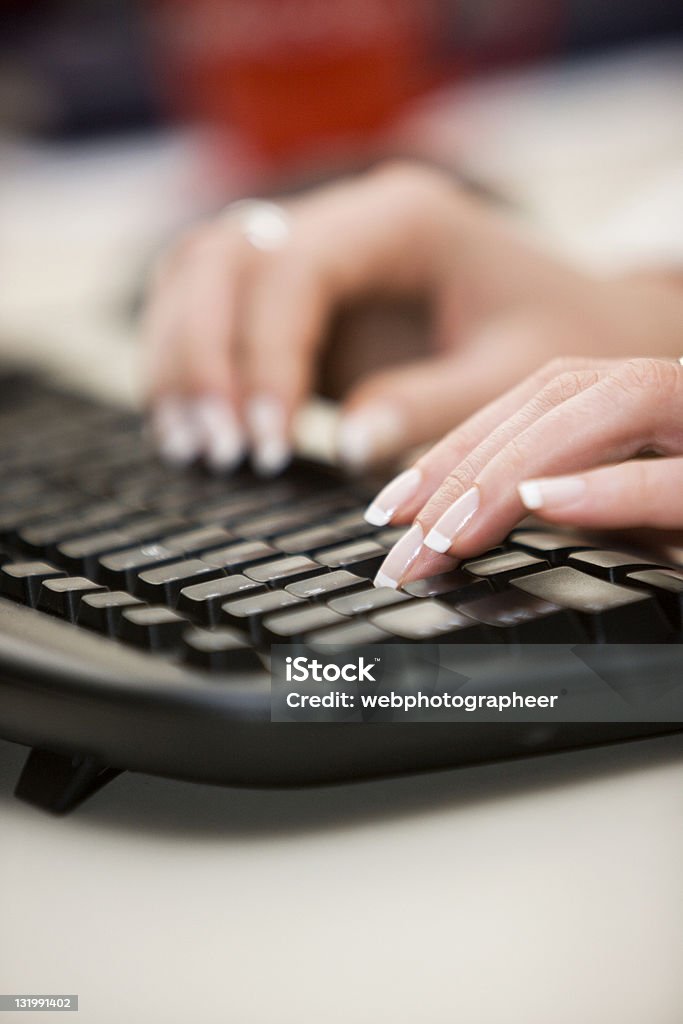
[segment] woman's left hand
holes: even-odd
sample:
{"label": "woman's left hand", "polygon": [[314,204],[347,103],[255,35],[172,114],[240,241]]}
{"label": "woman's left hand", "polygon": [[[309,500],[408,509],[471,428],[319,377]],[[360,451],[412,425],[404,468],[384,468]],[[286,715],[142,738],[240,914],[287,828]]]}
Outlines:
{"label": "woman's left hand", "polygon": [[[460,425],[381,491],[365,515],[374,525],[415,523],[388,554],[375,581],[377,586],[396,586],[452,568],[454,559],[470,558],[496,545],[530,511],[549,523],[596,529],[651,528],[683,531],[683,364],[671,360],[647,358],[622,360],[557,359]],[[643,453],[663,456],[658,458],[633,459]]]}

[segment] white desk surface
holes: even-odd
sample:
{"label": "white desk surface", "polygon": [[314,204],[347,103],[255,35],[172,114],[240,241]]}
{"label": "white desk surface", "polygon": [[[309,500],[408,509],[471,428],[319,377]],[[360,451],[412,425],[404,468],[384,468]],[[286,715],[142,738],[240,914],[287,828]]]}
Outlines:
{"label": "white desk surface", "polygon": [[[79,993],[82,1024],[234,1022],[241,1024],[453,1024],[680,1024],[683,995],[681,964],[683,925],[683,735],[515,762],[324,789],[284,792],[230,790],[125,774],[67,818],[55,819],[13,800],[11,793],[25,751],[0,741],[0,992]],[[29,1013],[14,1019],[45,1024],[45,1014]]]}

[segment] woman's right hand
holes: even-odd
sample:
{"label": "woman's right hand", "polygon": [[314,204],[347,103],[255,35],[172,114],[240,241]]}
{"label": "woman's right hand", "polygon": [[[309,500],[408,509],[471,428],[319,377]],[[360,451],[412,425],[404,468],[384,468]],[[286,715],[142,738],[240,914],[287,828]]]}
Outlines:
{"label": "woman's right hand", "polygon": [[406,453],[413,446],[433,440],[552,357],[565,351],[606,356],[643,352],[654,337],[660,354],[666,354],[669,325],[676,317],[663,296],[654,319],[647,289],[587,277],[544,253],[501,213],[465,192],[443,173],[408,163],[393,163],[284,202],[275,220],[285,229],[264,248],[249,241],[239,207],[194,229],[174,245],[156,272],[143,321],[149,356],[148,403],[160,450],[171,460],[184,463],[200,455],[217,470],[229,470],[249,451],[256,469],[266,475],[280,470],[289,460],[294,416],[316,385],[317,368],[334,312],[371,296],[390,301],[417,296],[427,302],[433,324],[427,356],[360,376],[344,397],[337,445],[341,459],[354,468]]}

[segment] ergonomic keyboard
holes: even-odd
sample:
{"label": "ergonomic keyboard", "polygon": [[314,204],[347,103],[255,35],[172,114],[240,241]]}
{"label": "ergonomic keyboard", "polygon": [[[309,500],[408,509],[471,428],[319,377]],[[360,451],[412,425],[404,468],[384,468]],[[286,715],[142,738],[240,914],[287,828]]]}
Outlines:
{"label": "ergonomic keyboard", "polygon": [[16,790],[18,796],[56,812],[68,810],[124,769],[215,783],[247,785],[302,785],[429,769],[640,736],[681,728],[672,722],[566,723],[540,729],[527,723],[273,723],[268,655],[273,644],[341,647],[401,643],[666,644],[666,657],[678,666],[683,625],[683,571],[625,550],[607,550],[573,535],[532,526],[515,530],[500,546],[448,572],[397,591],[373,588],[372,577],[401,530],[373,528],[362,515],[376,488],[303,460],[275,480],[258,479],[246,467],[230,476],[212,476],[198,465],[180,472],[159,462],[135,415],[61,391],[31,376],[13,375],[0,382],[0,736],[32,747]]}

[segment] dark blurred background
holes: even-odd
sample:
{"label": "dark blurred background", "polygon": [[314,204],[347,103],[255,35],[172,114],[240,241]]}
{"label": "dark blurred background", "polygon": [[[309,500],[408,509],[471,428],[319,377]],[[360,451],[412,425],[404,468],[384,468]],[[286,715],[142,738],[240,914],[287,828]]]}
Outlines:
{"label": "dark blurred background", "polygon": [[541,3],[536,0],[338,0],[117,0],[0,0],[0,126],[13,132],[60,139],[93,136],[158,126],[173,120],[197,121],[221,130],[236,129],[255,157],[277,165],[313,153],[322,146],[343,148],[366,144],[393,120],[409,100],[446,81],[459,81],[488,69],[516,66],[544,57],[574,55],[683,33],[683,4],[678,0],[570,0]]}

